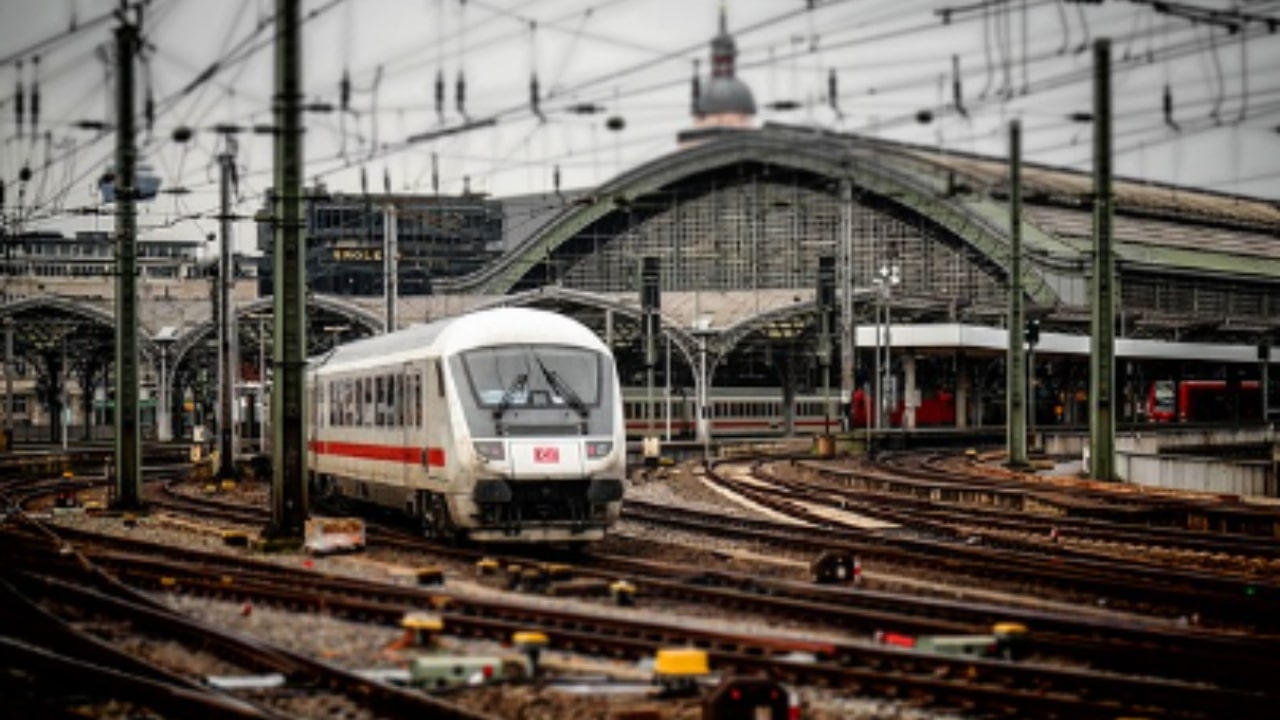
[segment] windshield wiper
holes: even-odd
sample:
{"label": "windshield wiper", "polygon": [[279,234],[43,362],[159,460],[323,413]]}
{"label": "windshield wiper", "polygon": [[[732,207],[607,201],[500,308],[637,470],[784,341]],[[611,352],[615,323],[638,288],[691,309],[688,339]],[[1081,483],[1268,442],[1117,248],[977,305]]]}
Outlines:
{"label": "windshield wiper", "polygon": [[494,412],[494,419],[500,419],[505,412],[511,407],[516,393],[524,390],[528,381],[528,373],[521,373],[514,379],[513,383],[504,390],[504,393],[497,407]]}
{"label": "windshield wiper", "polygon": [[538,354],[531,349],[531,353],[537,363],[548,383],[581,417],[586,418],[589,413],[587,406],[576,392],[553,370],[548,369]]}

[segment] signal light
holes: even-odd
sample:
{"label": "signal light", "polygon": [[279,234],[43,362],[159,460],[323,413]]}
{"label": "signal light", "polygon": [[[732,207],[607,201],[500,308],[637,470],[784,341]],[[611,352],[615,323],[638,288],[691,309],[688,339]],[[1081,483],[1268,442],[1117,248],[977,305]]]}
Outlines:
{"label": "signal light", "polygon": [[1024,331],[1024,338],[1027,343],[1031,345],[1037,345],[1040,338],[1040,321],[1037,319],[1032,319],[1027,321]]}

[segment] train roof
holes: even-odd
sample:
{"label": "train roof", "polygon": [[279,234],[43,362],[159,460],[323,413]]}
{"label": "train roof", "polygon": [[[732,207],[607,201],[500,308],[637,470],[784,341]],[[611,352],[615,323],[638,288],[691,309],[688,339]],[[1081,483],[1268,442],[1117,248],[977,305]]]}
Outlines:
{"label": "train roof", "polygon": [[396,332],[364,339],[338,346],[329,354],[311,358],[310,365],[314,372],[325,373],[406,361],[429,356],[450,355],[476,348],[516,343],[551,344],[584,347],[611,355],[608,348],[595,333],[575,319],[558,313],[535,309],[504,307],[479,311],[409,327]]}

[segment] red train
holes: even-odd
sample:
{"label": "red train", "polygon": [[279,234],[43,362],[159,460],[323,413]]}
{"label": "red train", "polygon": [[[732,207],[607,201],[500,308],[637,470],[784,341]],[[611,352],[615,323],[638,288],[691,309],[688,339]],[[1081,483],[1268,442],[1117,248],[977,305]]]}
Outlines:
{"label": "red train", "polygon": [[1152,383],[1147,394],[1146,407],[1147,419],[1152,422],[1220,422],[1236,420],[1257,422],[1262,420],[1261,389],[1258,381],[1243,381],[1232,387],[1224,380],[1186,380],[1179,382],[1164,380]]}
{"label": "red train", "polygon": [[[956,420],[956,408],[954,394],[944,389],[939,389],[930,395],[922,397],[915,411],[915,423],[917,427],[954,427]],[[853,428],[875,427],[874,411],[870,395],[859,388],[852,393],[851,406]],[[905,408],[903,401],[899,400],[886,416],[886,427],[901,427]]]}

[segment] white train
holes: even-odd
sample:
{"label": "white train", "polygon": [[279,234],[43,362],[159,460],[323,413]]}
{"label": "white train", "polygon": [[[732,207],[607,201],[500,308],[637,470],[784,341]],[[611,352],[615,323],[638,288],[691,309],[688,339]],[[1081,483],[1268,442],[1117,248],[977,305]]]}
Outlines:
{"label": "white train", "polygon": [[[712,437],[758,437],[781,436],[784,431],[784,414],[779,388],[712,387],[708,398],[709,428]],[[672,439],[692,440],[696,435],[697,404],[692,392],[676,393],[667,401],[664,388],[655,388],[652,431],[663,438],[669,427]],[[810,393],[797,394],[793,401],[793,433],[807,435],[839,430],[841,425],[839,389],[834,389],[831,395],[830,417],[823,396]],[[650,433],[650,415],[646,414],[647,388],[623,387],[625,417],[628,437],[635,440]]]}
{"label": "white train", "polygon": [[622,402],[615,364],[609,348],[588,328],[560,314],[530,309],[504,308],[477,312],[347,344],[311,361],[308,376],[310,415],[309,461],[315,492],[337,492],[400,509],[420,519],[428,535],[465,536],[480,542],[586,542],[601,539],[618,518],[623,494],[626,452]]}

